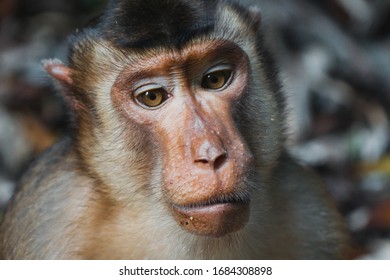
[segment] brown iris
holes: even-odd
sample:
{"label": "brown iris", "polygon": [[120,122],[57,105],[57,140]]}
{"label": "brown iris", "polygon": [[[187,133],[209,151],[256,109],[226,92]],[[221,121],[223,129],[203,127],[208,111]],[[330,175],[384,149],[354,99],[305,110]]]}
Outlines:
{"label": "brown iris", "polygon": [[160,106],[167,98],[167,94],[165,90],[161,88],[157,88],[159,89],[154,89],[148,90],[139,94],[136,98],[138,102],[147,107],[152,108]]}
{"label": "brown iris", "polygon": [[212,72],[205,75],[202,80],[202,87],[206,89],[216,90],[220,89],[225,86],[229,79],[231,75],[231,71],[229,70],[220,70],[218,71]]}

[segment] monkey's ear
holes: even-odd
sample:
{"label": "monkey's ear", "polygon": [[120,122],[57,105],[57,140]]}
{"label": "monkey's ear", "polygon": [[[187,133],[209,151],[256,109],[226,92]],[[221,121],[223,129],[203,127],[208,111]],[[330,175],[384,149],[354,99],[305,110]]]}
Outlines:
{"label": "monkey's ear", "polygon": [[[44,60],[42,62],[43,67],[49,75],[56,79],[61,85],[66,86],[72,86],[73,82],[71,74],[72,74],[72,70],[61,62],[60,60],[56,59],[50,59]],[[76,111],[85,110],[85,108],[69,91],[65,90],[63,92],[63,97],[71,110]]]}
{"label": "monkey's ear", "polygon": [[64,65],[60,60],[56,59],[47,59],[49,60],[44,60],[43,59],[42,64],[47,73],[53,77],[61,83],[69,85],[71,85],[73,81],[72,82],[71,73],[71,69]]}

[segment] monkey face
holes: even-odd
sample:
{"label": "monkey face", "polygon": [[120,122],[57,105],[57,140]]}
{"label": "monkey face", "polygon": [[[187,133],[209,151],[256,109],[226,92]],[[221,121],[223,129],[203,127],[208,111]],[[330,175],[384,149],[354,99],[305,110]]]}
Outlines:
{"label": "monkey face", "polygon": [[[138,200],[139,196],[153,197],[158,204],[160,200],[176,222],[184,229],[194,234],[218,237],[243,229],[259,211],[251,211],[258,205],[265,206],[267,181],[283,149],[282,111],[278,97],[279,88],[270,64],[262,49],[258,14],[245,11],[231,5],[222,5],[199,23],[193,22],[183,30],[177,30],[167,21],[165,33],[153,38],[153,27],[145,35],[143,30],[133,29],[132,22],[125,21],[118,25],[106,21],[91,32],[81,33],[74,37],[71,50],[69,67],[48,63],[45,68],[56,78],[67,85],[72,99],[77,126],[76,137],[78,153],[94,175],[107,187],[105,191],[115,193],[115,200],[130,204]],[[260,190],[262,195],[251,195]],[[126,1],[130,6],[134,1]]]}
{"label": "monkey face", "polygon": [[247,58],[244,52],[234,44],[222,41],[196,42],[179,51],[167,51],[146,54],[149,58],[143,57],[121,72],[112,90],[112,97],[114,102],[126,115],[131,122],[147,129],[154,140],[155,150],[162,151],[158,154],[162,159],[163,195],[166,203],[176,221],[187,231],[200,235],[219,236],[241,229],[248,221],[249,215],[250,192],[247,183],[253,163],[253,156],[237,128],[233,116],[234,104],[246,94],[246,88],[249,71]]}

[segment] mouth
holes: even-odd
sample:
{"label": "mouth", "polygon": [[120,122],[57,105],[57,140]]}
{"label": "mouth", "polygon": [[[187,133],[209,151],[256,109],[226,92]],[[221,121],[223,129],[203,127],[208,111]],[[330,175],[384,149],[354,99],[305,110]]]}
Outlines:
{"label": "mouth", "polygon": [[249,220],[249,210],[250,200],[246,197],[230,197],[226,198],[220,198],[192,205],[179,206],[172,203],[173,214],[174,218],[183,229],[194,234],[212,237],[220,237],[237,231],[243,228]]}

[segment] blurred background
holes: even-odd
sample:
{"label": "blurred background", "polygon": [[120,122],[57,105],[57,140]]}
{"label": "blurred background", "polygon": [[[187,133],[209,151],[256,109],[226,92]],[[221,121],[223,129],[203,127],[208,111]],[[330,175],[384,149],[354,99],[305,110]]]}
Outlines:
{"label": "blurred background", "polygon": [[[390,55],[390,0],[243,0],[247,5],[260,4],[269,45],[275,55],[288,98],[289,149],[302,163],[315,169],[326,182],[349,226],[355,247],[353,258],[366,259],[390,259]],[[15,183],[31,161],[66,132],[67,124],[66,111],[62,100],[49,78],[42,69],[41,60],[47,58],[58,58],[66,61],[67,35],[87,24],[89,20],[100,13],[105,4],[106,0],[0,0],[0,222],[7,203],[15,189]]]}

